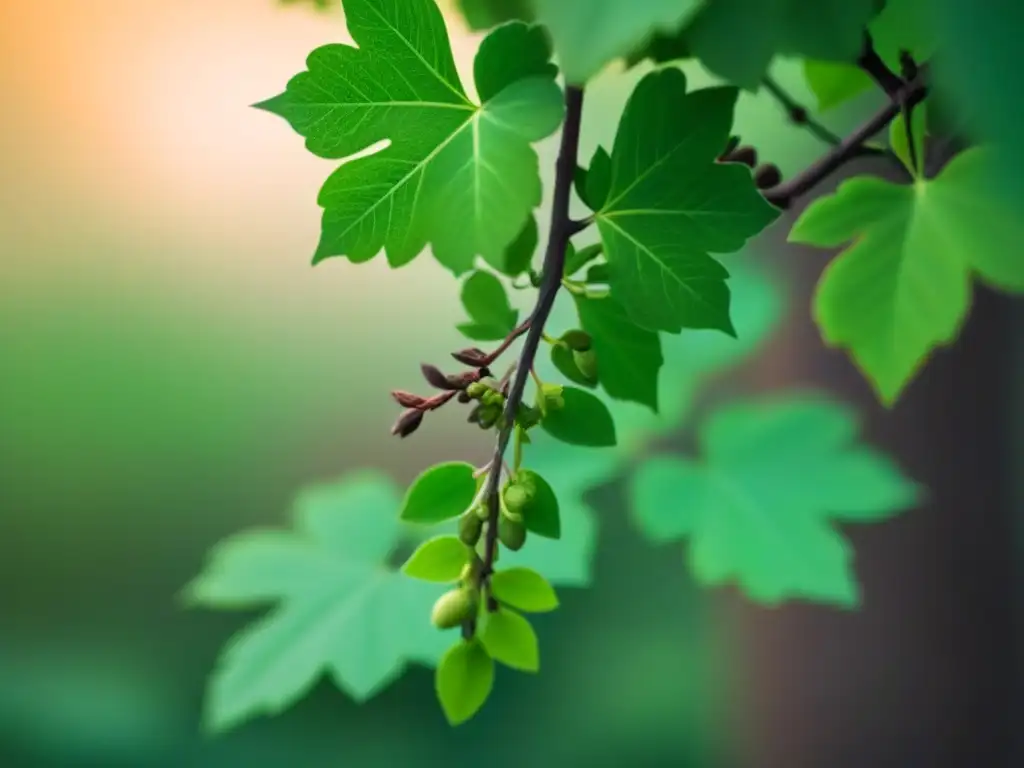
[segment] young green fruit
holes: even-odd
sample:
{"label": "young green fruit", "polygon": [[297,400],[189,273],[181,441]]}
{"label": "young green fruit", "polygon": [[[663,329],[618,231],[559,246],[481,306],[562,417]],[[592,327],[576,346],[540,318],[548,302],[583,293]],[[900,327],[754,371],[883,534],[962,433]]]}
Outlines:
{"label": "young green fruit", "polygon": [[578,351],[582,351],[590,349],[592,344],[592,337],[583,330],[574,329],[564,333],[561,339],[571,350]]}
{"label": "young green fruit", "polygon": [[478,594],[476,590],[470,587],[460,587],[444,594],[435,603],[432,610],[431,621],[438,629],[448,629],[458,626],[471,619],[475,616],[478,602]]}
{"label": "young green fruit", "polygon": [[532,499],[532,495],[527,487],[516,483],[508,485],[504,490],[503,495],[504,506],[507,512],[522,515]]}
{"label": "young green fruit", "polygon": [[463,514],[459,519],[459,536],[463,543],[470,547],[475,546],[479,540],[481,535],[483,525],[483,521],[474,511],[470,511]]}
{"label": "young green fruit", "polygon": [[527,532],[521,516],[513,514],[503,514],[499,517],[498,526],[498,538],[501,544],[512,551],[517,551],[522,548],[525,542]]}
{"label": "young green fruit", "polygon": [[572,353],[573,359],[579,371],[589,382],[597,382],[597,360],[596,353],[591,348],[583,351],[577,350]]}

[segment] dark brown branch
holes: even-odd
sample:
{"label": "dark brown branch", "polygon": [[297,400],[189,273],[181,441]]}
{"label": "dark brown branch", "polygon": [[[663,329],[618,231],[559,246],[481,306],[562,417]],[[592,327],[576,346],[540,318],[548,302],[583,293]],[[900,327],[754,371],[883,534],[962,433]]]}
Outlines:
{"label": "dark brown branch", "polygon": [[854,132],[843,139],[841,143],[798,175],[764,192],[764,197],[772,204],[783,209],[788,208],[794,199],[806,193],[858,154],[858,148],[884,128],[905,108],[911,108],[922,101],[928,94],[927,72],[923,67],[914,81],[899,89],[892,101]]}
{"label": "dark brown branch", "polygon": [[542,268],[542,278],[535,307],[529,318],[529,327],[510,387],[483,498],[489,509],[481,578],[487,580],[492,572],[498,544],[497,531],[500,512],[500,483],[503,458],[513,431],[516,417],[542,336],[545,324],[554,305],[562,281],[566,248],[573,231],[573,222],[569,214],[570,197],[577,158],[583,99],[583,89],[568,84],[565,89],[565,102],[566,112],[557,164],[551,212],[551,225]]}
{"label": "dark brown branch", "polygon": [[864,32],[864,47],[857,61],[858,66],[895,102],[906,84],[904,80],[889,68],[876,51],[870,33]]}

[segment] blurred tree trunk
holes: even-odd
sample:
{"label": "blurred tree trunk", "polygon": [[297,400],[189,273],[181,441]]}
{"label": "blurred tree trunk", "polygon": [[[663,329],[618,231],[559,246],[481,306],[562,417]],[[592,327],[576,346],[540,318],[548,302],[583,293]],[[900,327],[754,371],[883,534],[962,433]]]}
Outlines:
{"label": "blurred tree trunk", "polygon": [[735,759],[744,768],[946,768],[1021,765],[1012,761],[1015,719],[1022,715],[1015,635],[1016,588],[1021,581],[1014,564],[1019,474],[1012,465],[1015,445],[1024,441],[1024,418],[1013,420],[1014,395],[1024,391],[1013,360],[1024,329],[1024,303],[979,289],[961,338],[952,348],[939,351],[892,411],[883,409],[845,353],[825,348],[811,319],[810,300],[821,271],[832,255],[821,251],[789,248],[783,243],[795,211],[772,232],[793,284],[792,312],[787,326],[762,358],[757,388],[813,384],[857,405],[865,417],[865,438],[891,453],[906,471],[929,488],[931,498],[923,507],[882,524],[846,528],[855,548],[855,566],[863,588],[863,607],[851,614],[817,606],[792,605],[776,610],[763,610],[732,594],[717,600],[723,618],[742,641],[741,673],[737,676],[735,733],[744,733]]}

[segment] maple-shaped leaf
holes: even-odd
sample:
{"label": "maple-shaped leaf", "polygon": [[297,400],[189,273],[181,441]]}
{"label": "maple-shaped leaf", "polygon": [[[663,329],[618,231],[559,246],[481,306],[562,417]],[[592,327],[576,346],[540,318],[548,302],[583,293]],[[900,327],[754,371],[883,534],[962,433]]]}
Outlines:
{"label": "maple-shaped leaf", "polygon": [[852,608],[859,600],[859,590],[851,567],[851,548],[830,521],[868,522],[883,519],[919,503],[922,489],[904,477],[886,456],[857,442],[858,421],[851,410],[813,395],[730,405],[713,414],[700,429],[701,461],[667,456],[646,460],[638,469],[631,487],[632,515],[643,532],[655,542],[688,539],[690,567],[701,582],[714,586],[733,581],[755,600],[772,605],[787,599],[810,599]]}
{"label": "maple-shaped leaf", "polygon": [[205,718],[210,730],[225,730],[259,714],[276,714],[304,695],[325,672],[355,700],[364,702],[396,679],[409,661],[434,666],[452,640],[452,634],[439,632],[427,620],[433,603],[447,587],[414,580],[387,566],[387,558],[400,539],[399,491],[388,478],[366,471],[346,477],[336,484],[311,487],[299,495],[294,505],[295,530],[247,530],[222,541],[212,551],[204,571],[186,588],[185,597],[190,604],[220,609],[247,609],[272,605],[271,612],[233,637],[222,653],[208,688]]}
{"label": "maple-shaped leaf", "polygon": [[634,322],[643,328],[678,333],[684,328],[713,328],[735,335],[729,311],[728,271],[708,254],[735,252],[778,217],[779,211],[767,203],[755,187],[749,167],[741,164],[715,162],[729,137],[738,90],[730,87],[714,87],[687,93],[686,80],[681,70],[670,68],[650,73],[639,82],[627,103],[619,125],[611,157],[611,179],[606,201],[594,215],[606,253],[611,292]]}
{"label": "maple-shaped leaf", "polygon": [[348,158],[386,140],[388,147],[345,163],[330,176],[318,194],[323,210],[321,237],[313,263],[332,256],[346,256],[353,262],[366,262],[383,249],[392,267],[406,264],[430,244],[436,259],[458,275],[470,269],[477,254],[496,264],[524,226],[533,208],[540,204],[542,191],[537,157],[530,144],[556,131],[565,112],[547,39],[541,29],[516,22],[495,29],[480,45],[474,64],[474,77],[481,104],[468,98],[456,72],[444,20],[433,0],[342,0],[349,32],[359,47],[333,43],[314,50],[307,59],[307,70],[293,77],[283,93],[256,106],[286,118],[316,156],[333,159]]}
{"label": "maple-shaped leaf", "polygon": [[1011,201],[1002,196],[992,180],[999,168],[999,156],[981,146],[959,154],[933,180],[918,180],[912,185],[894,184],[875,177],[859,177],[843,182],[834,194],[818,199],[808,207],[790,232],[789,241],[831,248],[850,243],[827,267],[817,288],[813,311],[826,343],[848,349],[885,404],[893,404],[935,347],[954,341],[969,307],[972,275],[997,288],[1024,292],[1024,262],[1019,253],[1024,237],[1024,223]]}

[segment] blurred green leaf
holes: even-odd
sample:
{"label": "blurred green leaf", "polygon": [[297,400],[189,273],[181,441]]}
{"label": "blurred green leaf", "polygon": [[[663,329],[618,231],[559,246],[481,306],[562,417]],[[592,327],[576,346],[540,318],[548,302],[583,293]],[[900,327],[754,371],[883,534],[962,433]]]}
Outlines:
{"label": "blurred green leaf", "polygon": [[538,21],[545,25],[553,38],[556,56],[567,82],[571,84],[584,84],[612,60],[626,55],[657,29],[674,30],[697,8],[698,0],[647,0],[639,4],[630,0],[534,0]]}
{"label": "blurred green leaf", "polygon": [[467,327],[473,330],[466,335],[475,340],[502,340],[513,330],[518,320],[518,311],[511,308],[505,288],[501,281],[490,272],[474,271],[463,284],[461,298],[463,305],[473,322],[460,324],[459,329]]}
{"label": "blurred green leaf", "polygon": [[791,598],[811,599],[851,608],[859,602],[859,590],[850,565],[851,549],[829,520],[874,521],[902,512],[920,502],[921,488],[903,476],[886,456],[856,443],[857,419],[849,409],[816,396],[794,396],[726,406],[715,413],[700,428],[701,461],[666,457],[649,459],[639,466],[631,486],[631,513],[642,531],[654,541],[690,540],[690,562],[697,579],[714,586],[734,581],[754,600],[772,605]]}
{"label": "blurred green leaf", "polygon": [[355,473],[334,484],[313,487],[300,494],[294,506],[295,530],[244,532],[215,546],[203,571],[185,590],[190,603],[212,608],[235,608],[274,603],[275,609],[234,637],[222,653],[208,688],[205,712],[206,727],[216,731],[228,729],[256,715],[278,713],[306,693],[325,671],[356,701],[368,700],[400,675],[407,662],[436,663],[448,639],[424,621],[442,590],[435,585],[412,580],[386,566],[386,559],[398,541],[401,528],[395,512],[399,504],[398,491],[390,480],[374,472]]}
{"label": "blurred green leaf", "polygon": [[822,61],[810,59],[804,61],[804,73],[808,85],[816,97],[818,110],[825,111],[832,109],[859,95],[874,88],[874,83],[864,71],[855,65],[841,62]]}

